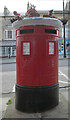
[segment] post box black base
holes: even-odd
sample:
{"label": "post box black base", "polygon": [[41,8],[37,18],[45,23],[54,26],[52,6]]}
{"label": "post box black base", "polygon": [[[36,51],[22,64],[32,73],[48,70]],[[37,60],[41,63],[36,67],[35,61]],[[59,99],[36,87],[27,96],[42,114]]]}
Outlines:
{"label": "post box black base", "polygon": [[40,87],[28,87],[16,85],[16,98],[15,103],[16,109],[17,109],[24,112],[42,112],[52,108],[56,106],[57,104],[58,106],[59,100],[59,84],[55,84],[55,85]]}

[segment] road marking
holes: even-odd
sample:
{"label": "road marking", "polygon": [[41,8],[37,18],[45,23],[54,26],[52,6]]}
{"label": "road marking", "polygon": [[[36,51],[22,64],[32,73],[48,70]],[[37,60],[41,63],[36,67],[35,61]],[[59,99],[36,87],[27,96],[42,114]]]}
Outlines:
{"label": "road marking", "polygon": [[59,80],[59,82],[63,83],[68,84],[68,82],[66,82]]}
{"label": "road marking", "polygon": [[13,92],[15,92],[15,86],[14,84],[12,91]]}
{"label": "road marking", "polygon": [[69,76],[67,76],[63,73],[60,71],[59,70],[59,75],[63,75],[64,77],[70,81],[70,79],[67,77]]}

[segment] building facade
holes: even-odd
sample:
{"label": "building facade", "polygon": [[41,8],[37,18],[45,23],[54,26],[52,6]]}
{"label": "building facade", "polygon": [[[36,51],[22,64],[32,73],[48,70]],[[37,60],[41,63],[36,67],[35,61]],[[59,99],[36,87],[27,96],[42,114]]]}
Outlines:
{"label": "building facade", "polygon": [[67,40],[69,44],[67,46],[69,55],[70,53],[70,0],[66,0],[66,4],[65,9],[66,12],[65,17],[66,19],[67,17],[68,21],[66,25],[66,29],[65,27],[66,31],[66,40]]}
{"label": "building facade", "polygon": [[8,9],[5,7],[4,8],[4,12],[2,13],[0,13],[0,57],[5,57],[10,56],[8,57],[12,56],[16,56],[16,32],[14,28],[13,30],[13,27],[10,21],[11,18],[14,17],[12,13],[10,13]]}

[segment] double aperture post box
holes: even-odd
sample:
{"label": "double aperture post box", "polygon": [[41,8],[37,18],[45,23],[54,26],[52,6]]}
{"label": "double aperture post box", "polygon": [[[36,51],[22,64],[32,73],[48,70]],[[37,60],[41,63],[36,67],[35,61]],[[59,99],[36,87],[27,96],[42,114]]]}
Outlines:
{"label": "double aperture post box", "polygon": [[59,101],[59,93],[58,74],[58,40],[59,28],[61,27],[61,23],[58,19],[52,18],[47,18],[35,17],[37,18],[32,17],[34,18],[25,19],[18,21],[14,22],[13,25],[15,29],[16,27],[16,78],[16,99],[15,104],[16,102],[16,108],[19,110],[26,112],[37,112],[44,111],[58,105]]}

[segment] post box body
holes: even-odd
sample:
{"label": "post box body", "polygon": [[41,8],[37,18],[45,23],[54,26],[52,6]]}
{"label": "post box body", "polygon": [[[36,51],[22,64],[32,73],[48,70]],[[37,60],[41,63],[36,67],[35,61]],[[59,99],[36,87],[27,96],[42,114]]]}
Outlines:
{"label": "post box body", "polygon": [[[17,30],[17,42],[16,46],[17,52],[16,60],[17,68],[17,84],[23,86],[46,86],[56,84],[58,83],[58,34],[58,30],[56,28],[48,26],[40,25],[37,25],[33,26],[27,26],[21,27],[21,28]],[[29,30],[34,30],[30,33],[22,33],[25,31],[23,30],[28,30],[28,32],[30,32]],[[28,48],[29,50],[29,53],[25,53],[23,52],[28,52],[27,50]],[[54,33],[51,33],[52,30],[54,32],[54,29],[56,32]],[[48,33],[45,31],[48,30],[48,32],[49,32],[50,29],[50,33]],[[28,47],[27,49],[25,48],[23,47]]]}
{"label": "post box body", "polygon": [[39,25],[37,24],[35,25],[31,23],[31,25],[23,25],[19,27],[18,28],[16,31],[16,99],[15,101],[16,105],[16,109],[26,112],[42,112],[55,106],[58,105],[59,101],[59,93],[58,74],[58,31],[59,31],[57,27],[55,27],[52,25]]}

